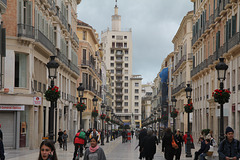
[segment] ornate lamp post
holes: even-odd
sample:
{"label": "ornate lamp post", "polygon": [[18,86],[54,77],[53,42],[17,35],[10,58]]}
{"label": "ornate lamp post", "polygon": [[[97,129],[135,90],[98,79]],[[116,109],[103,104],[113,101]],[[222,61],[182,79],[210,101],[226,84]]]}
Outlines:
{"label": "ornate lamp post", "polygon": [[[77,89],[78,93],[78,97],[80,97],[80,102],[78,98],[78,100],[81,106],[82,102],[83,104],[82,100],[85,88],[84,88],[82,83],[79,83],[79,87]],[[81,130],[83,125],[82,124],[82,112],[86,109],[79,109],[80,113],[80,127],[79,127]]]}
{"label": "ornate lamp post", "polygon": [[[188,126],[187,141],[187,152],[186,157],[192,157],[191,152],[191,145],[190,130],[190,112],[188,112]],[[189,105],[191,100],[191,96],[192,88],[190,86],[190,84],[187,84],[187,88],[185,89],[186,95],[187,100],[188,98],[188,103]]]}
{"label": "ornate lamp post", "polygon": [[[177,109],[176,108],[176,104],[177,100],[174,95],[171,100],[172,102],[173,110]],[[176,122],[175,117],[173,117],[173,133],[175,133],[176,127],[175,127],[176,125],[175,122],[176,124],[175,120]]]}
{"label": "ornate lamp post", "polygon": [[[104,145],[104,133],[105,135],[104,130],[104,120],[102,117],[102,128],[101,141],[101,145]],[[104,112],[105,106],[103,102],[102,102],[101,106],[102,114],[103,116]]]}
{"label": "ornate lamp post", "polygon": [[[92,98],[94,109],[95,112],[96,110],[97,102],[98,100],[95,95],[93,99]],[[96,118],[98,117],[94,117],[94,127],[97,131],[97,121]]]}
{"label": "ornate lamp post", "polygon": [[[224,58],[219,58],[220,61],[215,67],[217,71],[218,75],[218,79],[220,82],[220,90],[224,91],[223,90],[224,86],[223,82],[226,78],[226,71],[228,68],[228,64],[227,66],[224,62]],[[224,138],[224,130],[223,126],[224,128],[223,123],[223,104],[226,102],[222,101],[223,102],[218,104],[220,104],[220,137],[219,135],[220,143]]]}
{"label": "ornate lamp post", "polygon": [[[113,125],[111,121],[111,135],[110,133],[111,137],[110,141],[114,140],[111,138],[113,137],[112,130],[112,125]],[[114,112],[112,108],[111,111],[111,120],[113,120]]]}
{"label": "ornate lamp post", "polygon": [[[107,133],[107,139],[106,143],[109,143],[109,125],[108,127],[109,122],[107,122],[107,129],[106,127]],[[107,116],[108,118],[108,114],[110,111],[110,107],[108,105],[106,109]]]}
{"label": "ornate lamp post", "polygon": [[[45,65],[47,66],[49,75],[48,76],[51,81],[50,89],[51,88],[55,87],[54,86],[54,79],[58,78],[57,77],[57,69],[59,66],[59,64],[55,61],[55,57],[57,56],[50,56],[51,60]],[[49,113],[49,128],[48,126],[49,134],[49,139],[52,140],[53,140],[54,133],[53,135],[54,129],[54,103],[58,103],[55,101],[51,101],[51,105]],[[57,105],[56,106],[57,108]]]}

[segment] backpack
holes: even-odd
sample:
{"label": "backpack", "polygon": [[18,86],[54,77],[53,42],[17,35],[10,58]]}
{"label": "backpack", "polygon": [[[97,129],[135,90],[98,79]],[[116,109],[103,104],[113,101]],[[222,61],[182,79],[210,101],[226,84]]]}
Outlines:
{"label": "backpack", "polygon": [[85,139],[86,135],[86,133],[81,131],[78,137],[82,139]]}

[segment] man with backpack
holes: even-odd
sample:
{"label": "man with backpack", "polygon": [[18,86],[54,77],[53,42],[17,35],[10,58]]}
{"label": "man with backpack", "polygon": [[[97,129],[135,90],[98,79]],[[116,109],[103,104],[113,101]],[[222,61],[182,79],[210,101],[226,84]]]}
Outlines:
{"label": "man with backpack", "polygon": [[78,148],[80,147],[80,157],[84,156],[83,155],[83,147],[85,146],[87,141],[86,134],[83,130],[84,129],[80,130],[76,133],[74,140],[75,149],[73,157],[73,160],[75,160],[76,155],[77,155]]}
{"label": "man with backpack", "polygon": [[234,131],[231,127],[227,127],[226,130],[225,135],[226,133],[226,139],[223,140],[220,144],[218,150],[219,155],[219,159],[224,160],[236,160],[240,158],[240,150],[239,141],[235,139],[234,138]]}

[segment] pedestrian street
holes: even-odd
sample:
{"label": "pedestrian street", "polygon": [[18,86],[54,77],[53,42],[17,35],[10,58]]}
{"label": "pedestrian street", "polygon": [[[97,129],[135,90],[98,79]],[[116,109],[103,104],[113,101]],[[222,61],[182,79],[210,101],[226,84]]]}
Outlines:
{"label": "pedestrian street", "polygon": [[[122,143],[122,138],[120,137],[112,141],[110,141],[103,146],[99,146],[103,148],[107,158],[107,160],[135,160],[139,159],[139,148],[135,149],[138,144],[138,140],[134,137],[131,143],[130,142],[124,143]],[[30,150],[26,148],[22,148],[18,150],[12,149],[14,150],[6,149],[5,154],[7,160],[32,160],[37,159],[39,154],[39,150]],[[57,151],[57,155],[59,160],[72,160],[73,157],[74,147],[73,143],[68,143],[68,147],[67,151],[61,151],[63,150],[59,148],[58,142],[56,145]],[[157,146],[157,150],[156,153],[154,157],[154,160],[164,160],[163,155],[163,153],[161,147],[161,143]],[[191,160],[194,158],[186,158],[185,156],[184,149],[183,147],[182,157],[181,155],[181,160]],[[194,156],[194,152],[199,149],[200,146],[196,144],[196,149],[191,151],[193,156]],[[215,153],[216,155],[216,150]]]}

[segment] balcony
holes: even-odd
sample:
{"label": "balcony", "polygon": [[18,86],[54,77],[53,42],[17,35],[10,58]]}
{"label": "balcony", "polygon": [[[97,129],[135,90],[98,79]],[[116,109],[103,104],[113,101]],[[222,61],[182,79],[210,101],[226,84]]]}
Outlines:
{"label": "balcony", "polygon": [[220,19],[219,15],[221,14],[219,14],[220,12],[219,13],[220,9],[221,8],[217,7],[214,12],[214,20],[217,21]]}
{"label": "balcony", "polygon": [[117,51],[116,54],[116,56],[123,56],[123,52],[121,51]]}
{"label": "balcony", "polygon": [[89,60],[83,59],[85,60],[82,60],[81,66],[83,67],[87,67],[91,68],[96,75],[101,79],[102,79],[101,73],[99,72],[98,71],[95,67],[95,64],[89,61]]}
{"label": "balcony", "polygon": [[119,69],[123,69],[122,65],[120,66],[118,65],[114,68]]}
{"label": "balcony", "polygon": [[5,11],[7,7],[7,0],[0,0],[0,13],[5,13]]}
{"label": "balcony", "polygon": [[118,63],[123,63],[123,59],[116,59],[115,62]]}
{"label": "balcony", "polygon": [[79,44],[79,39],[76,34],[75,31],[73,34],[73,39],[77,42],[75,43]]}
{"label": "balcony", "polygon": [[124,87],[122,85],[118,85],[117,84],[116,89],[122,89]]}
{"label": "balcony", "polygon": [[116,76],[123,76],[123,73],[121,72],[116,72]]}
{"label": "balcony", "polygon": [[119,82],[123,82],[123,80],[121,79],[117,79],[114,81]]}
{"label": "balcony", "polygon": [[229,39],[228,44],[228,50],[232,49],[232,48],[238,44],[239,44],[240,40],[240,35],[238,31],[236,34],[235,34]]}
{"label": "balcony", "polygon": [[119,95],[123,95],[123,92],[117,92],[114,94]]}
{"label": "balcony", "polygon": [[174,69],[173,73],[176,72],[176,71],[181,65],[185,60],[186,62],[186,55],[183,55],[180,60],[175,67],[175,71]]}
{"label": "balcony", "polygon": [[23,24],[18,24],[18,37],[24,37],[28,38],[35,39],[35,28],[32,26],[27,25]]}
{"label": "balcony", "polygon": [[186,88],[186,82],[182,82],[180,85],[172,90],[172,94],[176,94],[177,93],[181,90]]}
{"label": "balcony", "polygon": [[116,98],[116,102],[123,102],[123,99],[118,98],[117,100]]}
{"label": "balcony", "polygon": [[193,53],[188,53],[188,60],[193,60]]}

